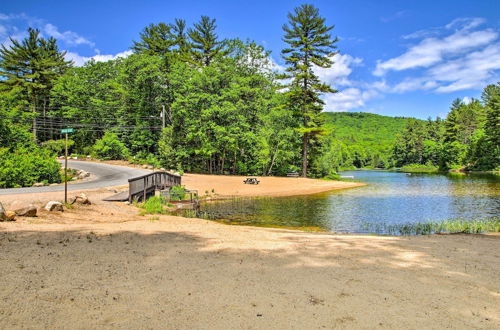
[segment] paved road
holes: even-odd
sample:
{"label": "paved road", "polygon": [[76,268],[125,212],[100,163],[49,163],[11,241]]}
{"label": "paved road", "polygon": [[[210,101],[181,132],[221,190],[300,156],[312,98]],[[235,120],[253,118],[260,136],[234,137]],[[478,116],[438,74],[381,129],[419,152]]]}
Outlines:
{"label": "paved road", "polygon": [[[95,179],[89,181],[78,183],[68,184],[68,191],[87,189],[91,189],[114,186],[123,185],[128,184],[128,179],[146,174],[152,172],[148,170],[138,169],[122,166],[112,165],[92,162],[68,160],[68,167],[74,169],[78,169],[86,171],[93,174]],[[0,189],[0,195],[21,194],[30,193],[53,192],[64,191],[64,185],[59,185],[55,186],[33,187],[20,188]]]}

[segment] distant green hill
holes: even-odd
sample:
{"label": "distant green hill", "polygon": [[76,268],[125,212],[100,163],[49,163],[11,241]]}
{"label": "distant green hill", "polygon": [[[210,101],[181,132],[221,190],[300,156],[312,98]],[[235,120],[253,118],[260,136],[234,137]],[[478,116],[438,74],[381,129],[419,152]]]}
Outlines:
{"label": "distant green hill", "polygon": [[390,156],[391,148],[395,141],[397,134],[402,131],[410,118],[402,117],[393,117],[385,116],[369,113],[347,112],[328,112],[324,114],[326,118],[326,123],[334,127],[334,137],[346,146],[351,155],[352,164],[357,167],[371,166],[380,167],[385,166]]}

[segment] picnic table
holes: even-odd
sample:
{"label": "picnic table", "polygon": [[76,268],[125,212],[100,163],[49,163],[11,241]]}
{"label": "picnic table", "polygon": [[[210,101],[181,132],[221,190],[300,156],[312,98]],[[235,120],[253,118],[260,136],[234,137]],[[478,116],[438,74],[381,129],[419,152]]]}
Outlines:
{"label": "picnic table", "polygon": [[259,184],[260,181],[256,180],[258,179],[256,178],[248,177],[250,178],[247,178],[243,181],[245,185],[246,184]]}
{"label": "picnic table", "polygon": [[299,177],[299,173],[295,172],[289,172],[288,174],[287,172],[287,177],[297,177],[297,178]]}

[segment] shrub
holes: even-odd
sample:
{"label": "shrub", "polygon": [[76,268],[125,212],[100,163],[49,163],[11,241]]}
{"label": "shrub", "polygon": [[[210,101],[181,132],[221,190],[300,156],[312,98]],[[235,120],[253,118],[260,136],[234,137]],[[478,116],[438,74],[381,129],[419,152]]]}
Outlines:
{"label": "shrub", "polygon": [[96,141],[92,149],[92,155],[94,158],[98,158],[106,160],[110,160],[125,159],[129,156],[129,152],[125,144],[120,141],[115,133],[110,132],[106,132],[102,138]]}
{"label": "shrub", "polygon": [[61,182],[60,165],[48,150],[35,146],[29,147],[18,147],[15,151],[5,148],[0,148],[0,187],[6,188],[30,186],[37,182],[56,183]]}
{"label": "shrub", "polygon": [[159,196],[155,196],[150,198],[145,202],[140,205],[140,207],[144,210],[141,214],[165,214],[167,213],[164,207],[166,203],[166,201],[164,197]]}
{"label": "shrub", "polygon": [[[48,150],[59,156],[64,155],[65,151],[65,139],[61,139],[59,140],[49,140],[42,143],[42,146]],[[70,151],[74,144],[74,140],[68,140],[68,151]]]}
{"label": "shrub", "polygon": [[184,186],[178,185],[179,186],[175,186],[171,187],[170,192],[170,200],[173,201],[180,201],[184,199],[186,195],[186,190]]}

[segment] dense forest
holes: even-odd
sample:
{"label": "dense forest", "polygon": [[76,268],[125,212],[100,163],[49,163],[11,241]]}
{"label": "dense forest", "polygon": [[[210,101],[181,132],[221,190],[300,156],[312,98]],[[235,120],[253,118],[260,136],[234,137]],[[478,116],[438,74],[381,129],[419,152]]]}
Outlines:
{"label": "dense forest", "polygon": [[440,170],[456,169],[473,170],[498,170],[500,166],[500,83],[489,85],[483,90],[481,100],[473,99],[466,104],[458,98],[453,102],[446,118],[426,121],[410,120],[404,129],[398,136],[392,150],[391,161],[393,165],[397,167],[402,166],[417,167],[421,166],[434,167]]}
{"label": "dense forest", "polygon": [[494,169],[498,167],[499,125],[499,85],[487,86],[481,101],[475,100],[468,104],[455,102],[447,119],[423,121],[366,114],[323,114],[323,95],[337,91],[321,82],[314,71],[314,67],[331,68],[337,40],[331,34],[332,26],[328,26],[315,7],[303,4],[290,13],[283,30],[286,47],[281,53],[287,67],[284,73],[274,72],[268,51],[253,41],[219,39],[215,19],[204,16],[190,28],[183,19],[146,26],[131,46],[132,55],[105,62],[90,61],[80,68],[65,59],[65,52],[59,50],[55,38],[44,39],[38,30],[29,29],[29,36],[21,41],[11,39],[11,45],[0,48],[0,187],[29,186],[36,182],[57,182],[62,179],[54,156],[63,153],[62,128],[70,127],[76,130],[70,137],[70,150],[72,154],[105,159],[121,159],[182,171],[218,174],[277,175],[300,171],[303,176],[335,178],[338,169],[354,167],[389,167],[413,164],[432,164],[443,169],[464,165],[471,169]]}
{"label": "dense forest", "polygon": [[331,113],[325,112],[326,122],[331,128],[331,138],[336,149],[335,153],[340,156],[338,164],[338,168],[389,168],[392,166],[391,159],[392,148],[398,134],[400,134],[411,119],[402,117],[391,117],[368,113],[344,112]]}

